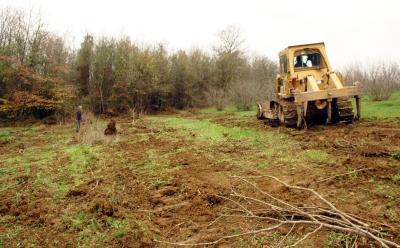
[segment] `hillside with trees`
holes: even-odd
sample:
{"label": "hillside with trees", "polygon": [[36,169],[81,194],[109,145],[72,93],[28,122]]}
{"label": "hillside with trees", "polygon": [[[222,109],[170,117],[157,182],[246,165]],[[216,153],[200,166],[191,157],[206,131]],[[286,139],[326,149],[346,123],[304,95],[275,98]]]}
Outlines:
{"label": "hillside with trees", "polygon": [[[73,109],[78,105],[83,105],[96,114],[108,114],[115,115],[128,112],[130,110],[151,112],[174,108],[180,109],[213,106],[222,109],[228,104],[235,104],[240,110],[248,110],[256,101],[273,97],[274,93],[273,85],[277,72],[277,62],[265,56],[249,56],[243,46],[244,39],[239,28],[235,26],[229,26],[217,34],[218,42],[210,52],[197,48],[186,50],[171,51],[163,44],[139,44],[131,41],[130,37],[95,37],[89,33],[84,36],[79,48],[73,50],[64,38],[48,31],[40,16],[32,12],[28,13],[10,8],[1,9],[0,17],[0,118],[13,120],[33,117],[42,119],[57,113],[57,118],[69,117]],[[399,88],[399,68],[397,64],[388,64],[382,63],[365,68],[358,66],[348,67],[344,76],[351,81],[356,79],[365,83],[364,90],[376,100],[387,99],[391,93]]]}

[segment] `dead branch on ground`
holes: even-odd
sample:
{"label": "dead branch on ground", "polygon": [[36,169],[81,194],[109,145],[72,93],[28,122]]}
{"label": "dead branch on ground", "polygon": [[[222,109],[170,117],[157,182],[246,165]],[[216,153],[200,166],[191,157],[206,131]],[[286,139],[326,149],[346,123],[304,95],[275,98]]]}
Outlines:
{"label": "dead branch on ground", "polygon": [[[154,240],[157,242],[177,246],[199,246],[214,245],[229,239],[265,233],[278,232],[284,234],[276,247],[282,247],[286,238],[298,228],[302,228],[309,231],[291,244],[287,244],[287,247],[293,247],[298,245],[307,239],[312,235],[322,230],[333,231],[357,235],[386,248],[393,247],[400,248],[400,245],[390,240],[392,230],[388,230],[387,225],[381,225],[377,222],[366,220],[340,210],[333,204],[313,189],[303,187],[289,184],[275,177],[266,175],[249,177],[232,176],[238,186],[233,188],[229,196],[217,195],[222,199],[229,204],[233,206],[223,208],[225,211],[203,229],[203,231],[219,223],[222,225],[229,220],[240,219],[242,224],[246,220],[254,229],[245,229],[239,233],[221,235],[213,241],[199,242],[193,239],[180,242],[173,242]],[[285,199],[283,193],[276,197],[273,193],[262,189],[255,181],[260,179],[264,180],[268,179],[272,180],[282,187],[283,192],[289,191],[289,200]],[[312,200],[313,206],[304,206],[304,199]],[[303,202],[295,202],[296,197],[301,199],[302,197]],[[357,242],[358,237],[354,242]]]}
{"label": "dead branch on ground", "polygon": [[363,169],[359,169],[345,173],[339,174],[334,175],[330,177],[317,181],[317,183],[326,182],[324,181],[329,181],[338,177],[339,177],[355,174],[362,171],[373,170],[373,168],[361,168]]}

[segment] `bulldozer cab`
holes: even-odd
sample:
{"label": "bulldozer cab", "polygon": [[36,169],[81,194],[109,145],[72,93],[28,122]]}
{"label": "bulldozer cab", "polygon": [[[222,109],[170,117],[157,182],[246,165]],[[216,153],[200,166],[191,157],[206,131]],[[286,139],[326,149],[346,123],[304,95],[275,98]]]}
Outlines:
{"label": "bulldozer cab", "polygon": [[301,74],[305,74],[298,72],[312,70],[319,71],[323,73],[329,72],[331,70],[329,62],[326,55],[324,43],[315,43],[311,44],[307,44],[294,46],[290,46],[285,49],[279,53],[280,67],[280,73],[283,75],[295,75],[296,73]]}
{"label": "bulldozer cab", "polygon": [[[325,49],[325,43],[313,43],[311,44],[306,44],[293,46],[289,46],[279,53],[280,65],[280,74],[278,80],[277,89],[278,97],[291,97],[294,89],[302,92],[308,91],[308,89],[321,90],[331,87],[329,83],[333,84],[328,75],[332,71],[330,65]],[[341,77],[340,73],[335,75]]]}

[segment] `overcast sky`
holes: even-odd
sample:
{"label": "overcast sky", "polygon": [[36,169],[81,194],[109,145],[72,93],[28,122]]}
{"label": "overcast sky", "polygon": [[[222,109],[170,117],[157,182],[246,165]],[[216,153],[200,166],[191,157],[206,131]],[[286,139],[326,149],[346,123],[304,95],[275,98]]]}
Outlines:
{"label": "overcast sky", "polygon": [[101,0],[0,0],[0,7],[9,6],[40,11],[49,29],[62,35],[67,34],[77,47],[86,31],[96,35],[130,36],[132,40],[142,42],[165,42],[170,49],[188,49],[195,47],[209,49],[216,41],[216,32],[231,24],[238,25],[242,30],[245,41],[244,46],[250,55],[255,53],[276,59],[279,51],[289,45],[324,41],[333,67],[340,68],[345,64],[350,64],[360,60],[369,63],[379,60],[389,60],[400,61],[400,0],[338,0],[334,1],[312,0],[299,1],[283,0],[268,1],[256,0],[145,0],[137,1]]}

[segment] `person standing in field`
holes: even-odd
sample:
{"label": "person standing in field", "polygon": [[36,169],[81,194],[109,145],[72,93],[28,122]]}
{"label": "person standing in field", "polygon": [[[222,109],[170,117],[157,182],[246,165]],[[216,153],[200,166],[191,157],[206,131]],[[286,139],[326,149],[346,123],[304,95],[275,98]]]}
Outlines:
{"label": "person standing in field", "polygon": [[78,108],[77,112],[76,113],[76,131],[77,133],[81,130],[80,129],[82,118],[82,108],[81,104]]}

